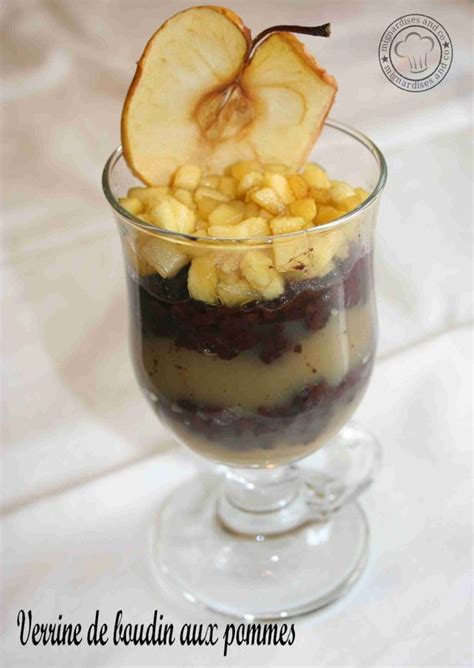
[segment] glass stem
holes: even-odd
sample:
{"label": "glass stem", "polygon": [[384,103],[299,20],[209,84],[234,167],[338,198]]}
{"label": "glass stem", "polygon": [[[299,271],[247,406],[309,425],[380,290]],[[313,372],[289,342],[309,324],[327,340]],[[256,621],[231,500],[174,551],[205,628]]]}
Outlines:
{"label": "glass stem", "polygon": [[286,466],[267,469],[230,469],[226,477],[225,493],[229,502],[237,508],[244,511],[257,513],[278,511],[293,501],[299,493],[301,482],[298,470],[294,467]]}
{"label": "glass stem", "polygon": [[228,468],[223,491],[218,504],[218,516],[223,524],[235,532],[254,535],[261,534],[276,534],[289,531],[309,521],[327,521],[344,505],[353,501],[370,485],[380,466],[381,456],[379,443],[370,433],[351,423],[347,425],[327,444],[314,455],[310,467],[292,465],[263,469],[246,469]]}
{"label": "glass stem", "polygon": [[302,523],[306,514],[302,493],[303,483],[299,469],[295,466],[283,466],[264,469],[247,469],[227,468],[224,487],[218,506],[218,515],[225,526],[236,532],[248,534],[269,533],[282,533]]}

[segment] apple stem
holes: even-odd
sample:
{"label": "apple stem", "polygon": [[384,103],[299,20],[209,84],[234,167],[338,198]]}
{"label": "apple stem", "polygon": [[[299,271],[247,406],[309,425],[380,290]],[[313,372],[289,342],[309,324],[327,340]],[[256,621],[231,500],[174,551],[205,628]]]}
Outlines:
{"label": "apple stem", "polygon": [[331,33],[331,27],[329,22],[318,26],[278,25],[267,28],[258,34],[251,42],[241,68],[240,72],[232,84],[227,87],[216,115],[221,113],[231,98],[233,93],[240,83],[241,78],[245,68],[245,64],[248,63],[258,45],[269,35],[276,32],[288,32],[312,35],[313,36],[330,37]]}
{"label": "apple stem", "polygon": [[276,32],[288,32],[312,35],[313,36],[329,37],[331,34],[330,22],[319,26],[281,25],[270,27],[259,33],[253,40],[249,52],[249,56],[252,54],[256,46],[270,34]]}

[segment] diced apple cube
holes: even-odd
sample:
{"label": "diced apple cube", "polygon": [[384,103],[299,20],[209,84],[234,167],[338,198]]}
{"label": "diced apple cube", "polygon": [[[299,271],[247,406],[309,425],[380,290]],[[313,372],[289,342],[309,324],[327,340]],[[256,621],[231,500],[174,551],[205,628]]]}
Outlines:
{"label": "diced apple cube", "polygon": [[302,217],[306,223],[312,223],[315,217],[317,212],[317,208],[315,203],[313,199],[309,198],[306,198],[297,200],[289,205],[289,212],[293,215],[291,216]]}
{"label": "diced apple cube", "polygon": [[260,295],[245,279],[235,279],[232,281],[219,281],[217,289],[217,293],[220,300],[223,304],[230,307],[242,305],[258,299]]}
{"label": "diced apple cube", "polygon": [[358,207],[360,203],[359,197],[356,194],[343,200],[338,203],[337,208],[343,212],[346,213],[351,211]]}
{"label": "diced apple cube", "polygon": [[221,203],[210,213],[208,219],[210,225],[230,225],[238,223],[244,219],[246,207],[245,203],[240,201],[232,201],[228,203]]}
{"label": "diced apple cube", "polygon": [[200,186],[204,187],[208,187],[214,189],[218,189],[220,178],[218,175],[203,175],[200,181]]}
{"label": "diced apple cube", "polygon": [[259,188],[259,186],[255,186],[251,188],[249,188],[244,195],[240,195],[238,196],[243,197],[245,203],[248,203],[252,201],[252,197],[253,193],[257,191]]}
{"label": "diced apple cube", "polygon": [[196,165],[186,164],[179,167],[174,177],[173,184],[174,188],[182,188],[193,192],[199,185],[202,173],[201,168]]}
{"label": "diced apple cube", "polygon": [[[287,272],[295,268],[299,268],[309,263],[309,252],[308,239],[306,233],[294,239],[273,239],[273,251],[275,266],[279,272]],[[284,217],[286,218],[275,218],[271,223],[272,230],[274,235],[278,235],[301,231],[306,223],[302,217],[294,218]]]}
{"label": "diced apple cube", "polygon": [[208,233],[210,238],[226,239],[247,238],[248,229],[245,227],[243,228],[241,223],[236,225],[210,225],[208,228]]}
{"label": "diced apple cube", "polygon": [[270,226],[274,235],[286,234],[299,231],[303,229],[305,222],[304,217],[276,217],[271,221]]}
{"label": "diced apple cube", "polygon": [[196,206],[191,191],[187,190],[183,188],[178,188],[173,190],[172,195],[179,201],[190,209],[195,211]]}
{"label": "diced apple cube", "polygon": [[266,287],[271,281],[275,274],[277,273],[272,262],[272,258],[267,252],[259,250],[251,250],[246,252],[240,263],[240,267],[243,275],[255,289],[260,291]]}
{"label": "diced apple cube", "polygon": [[284,291],[285,285],[285,281],[283,277],[277,271],[269,283],[264,290],[261,291],[262,296],[266,299],[270,300],[275,299],[281,295]]}
{"label": "diced apple cube", "polygon": [[330,204],[331,200],[329,189],[315,188],[310,188],[309,195],[314,200],[317,205],[321,204],[326,205]]}
{"label": "diced apple cube", "polygon": [[152,208],[150,215],[153,223],[161,228],[180,233],[191,234],[195,228],[195,214],[190,209],[173,197],[169,195],[160,203]]}
{"label": "diced apple cube", "polygon": [[310,263],[310,255],[308,241],[305,235],[303,235],[294,240],[275,240],[273,244],[273,250],[275,266],[279,272],[284,273],[296,269],[301,269]]}
{"label": "diced apple cube", "polygon": [[207,221],[209,216],[212,212],[220,203],[218,200],[212,198],[206,197],[202,197],[197,204],[197,210],[199,215],[203,220]]}
{"label": "diced apple cube", "polygon": [[145,206],[147,202],[147,195],[148,187],[133,187],[128,189],[127,198],[132,199],[137,199],[141,201]]}
{"label": "diced apple cube", "polygon": [[228,270],[224,271],[220,264],[218,260],[218,276],[219,274],[218,283],[220,284],[231,285],[242,279],[241,278],[238,267],[239,266],[237,263],[237,267],[231,270],[227,266],[226,269]]}
{"label": "diced apple cube", "polygon": [[[234,280],[238,277],[238,271],[241,259],[241,254],[239,251],[233,252],[229,250],[218,255],[216,260],[219,271],[220,280],[227,282]],[[225,278],[229,275],[229,279]]]}
{"label": "diced apple cube", "polygon": [[259,162],[255,160],[247,160],[238,162],[231,166],[230,170],[230,174],[239,182],[244,176],[250,172],[255,171],[260,171],[261,167]]}
{"label": "diced apple cube", "polygon": [[176,275],[189,261],[189,257],[174,243],[159,239],[153,238],[149,238],[140,248],[139,255],[150,265],[164,278],[170,278]]}
{"label": "diced apple cube", "polygon": [[335,258],[345,259],[348,254],[348,244],[342,230],[333,230],[326,234],[316,234],[314,233],[309,235],[309,252],[302,256],[302,261],[293,265],[291,269],[285,273],[286,278],[293,280],[300,280],[312,278],[319,276],[324,276],[334,268],[334,262]]}
{"label": "diced apple cube", "polygon": [[332,180],[331,183],[330,192],[331,200],[337,205],[344,200],[348,198],[357,195],[355,191],[350,185],[345,182],[341,181],[336,181]]}
{"label": "diced apple cube", "polygon": [[[260,212],[261,210],[259,206],[255,203],[250,201],[246,203],[245,213],[245,217],[247,218],[260,216]],[[269,212],[265,212],[266,214]]]}
{"label": "diced apple cube", "polygon": [[274,215],[278,215],[283,214],[286,208],[284,203],[278,194],[270,187],[264,187],[256,190],[251,193],[250,199],[268,212]]}
{"label": "diced apple cube", "polygon": [[297,174],[292,174],[287,177],[288,183],[294,195],[295,199],[302,199],[306,197],[308,193],[308,186],[306,182],[301,175]]}
{"label": "diced apple cube", "polygon": [[216,189],[204,186],[201,186],[195,191],[194,196],[195,200],[198,204],[203,197],[211,198],[219,202],[226,202],[231,200],[231,197],[223,193]]}
{"label": "diced apple cube", "polygon": [[328,223],[333,221],[342,216],[342,212],[335,208],[330,206],[324,205],[319,205],[315,221],[315,225],[320,225]]}
{"label": "diced apple cube", "polygon": [[123,198],[119,198],[119,202],[122,207],[126,210],[133,215],[139,215],[143,210],[143,204],[141,200],[135,197],[129,198],[128,196]]}
{"label": "diced apple cube", "polygon": [[316,234],[311,237],[311,268],[316,275],[324,275],[331,270],[333,264],[333,260],[336,255],[344,259],[348,249],[347,242],[341,229],[335,229],[323,234]]}
{"label": "diced apple cube", "polygon": [[128,193],[128,197],[140,199],[148,210],[149,209],[160,202],[170,193],[170,189],[166,186],[153,186],[149,187],[134,187],[129,189]]}
{"label": "diced apple cube", "polygon": [[188,275],[188,289],[190,294],[193,299],[205,302],[214,305],[217,301],[217,293],[218,273],[216,265],[216,258],[215,254],[207,254],[200,257],[194,258],[191,263]]}
{"label": "diced apple cube", "polygon": [[253,171],[248,173],[239,180],[237,187],[237,194],[240,198],[249,191],[254,188],[260,187],[263,182],[263,175],[261,172]]}
{"label": "diced apple cube", "polygon": [[220,192],[232,198],[236,197],[237,185],[237,181],[231,176],[223,176],[219,178],[218,189]]}
{"label": "diced apple cube", "polygon": [[229,225],[209,225],[208,232],[211,237],[231,239],[241,239],[262,236],[270,236],[270,229],[267,222],[263,219],[259,218],[249,218],[237,224]]}
{"label": "diced apple cube", "polygon": [[250,284],[266,299],[274,299],[283,293],[284,289],[284,279],[275,269],[271,257],[266,252],[259,250],[251,250],[246,253],[241,262],[241,270],[243,275]]}
{"label": "diced apple cube", "polygon": [[274,217],[275,216],[268,211],[262,208],[258,208],[257,216],[263,218],[268,221],[272,220]]}
{"label": "diced apple cube", "polygon": [[241,224],[245,224],[248,229],[248,235],[250,238],[255,237],[271,236],[271,230],[268,221],[261,217],[246,218]]}
{"label": "diced apple cube", "polygon": [[311,187],[327,189],[332,185],[324,169],[320,166],[314,163],[308,163],[304,168],[302,176],[305,181],[306,181],[307,185]]}
{"label": "diced apple cube", "polygon": [[265,186],[268,186],[274,190],[283,202],[283,203],[287,205],[294,201],[294,196],[292,191],[285,176],[279,173],[265,172],[263,182]]}

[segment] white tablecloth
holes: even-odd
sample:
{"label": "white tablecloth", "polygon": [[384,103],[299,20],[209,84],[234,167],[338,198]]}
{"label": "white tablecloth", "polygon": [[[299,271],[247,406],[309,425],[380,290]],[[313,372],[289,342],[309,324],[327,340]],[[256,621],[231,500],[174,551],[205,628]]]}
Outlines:
{"label": "white tablecloth", "polygon": [[[220,648],[55,648],[20,647],[15,619],[19,608],[32,609],[39,621],[53,621],[61,612],[65,619],[89,620],[98,607],[106,617],[121,607],[130,620],[148,620],[155,607],[173,622],[212,619],[165,597],[152,583],[146,553],[146,531],[163,496],[194,469],[194,461],[176,448],[138,392],[128,359],[125,290],[118,237],[99,186],[104,160],[119,141],[120,106],[146,38],[165,17],[192,3],[10,0],[3,3],[2,169],[3,233],[2,288],[4,401],[3,420],[3,666],[222,665]],[[469,3],[460,2],[232,2],[232,6],[255,31],[277,22],[333,23],[333,38],[323,41],[305,40],[341,86],[332,116],[362,129],[380,145],[389,163],[389,179],[380,210],[376,264],[381,339],[373,381],[356,417],[374,430],[384,445],[384,467],[378,482],[362,499],[372,526],[372,551],[368,570],[350,595],[325,611],[297,622],[297,640],[291,648],[234,648],[225,661],[227,665],[408,666],[471,666],[470,549],[471,443],[469,361],[472,338],[471,283],[470,77],[472,68]],[[446,81],[429,92],[409,95],[386,81],[376,58],[381,33],[393,19],[414,11],[436,17],[451,34],[455,60]]]}

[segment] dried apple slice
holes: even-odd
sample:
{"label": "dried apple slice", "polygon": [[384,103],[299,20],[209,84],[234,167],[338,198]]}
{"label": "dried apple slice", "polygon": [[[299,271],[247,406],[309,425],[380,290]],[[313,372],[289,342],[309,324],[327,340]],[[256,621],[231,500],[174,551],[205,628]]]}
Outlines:
{"label": "dried apple slice", "polygon": [[241,80],[237,88],[241,93],[243,106],[251,120],[243,124],[238,133],[228,139],[217,143],[208,160],[211,171],[220,171],[237,160],[246,159],[256,159],[263,163],[282,163],[291,168],[298,169],[304,162],[320,133],[337,91],[335,80],[325,72],[305,49],[302,43],[290,33],[281,32],[269,36],[256,50],[248,65],[244,69]]}
{"label": "dried apple slice", "polygon": [[[213,95],[236,80],[240,74],[250,42],[249,34],[239,17],[231,11],[212,7],[197,7],[180,12],[166,21],[150,39],[139,62],[124,104],[121,126],[122,141],[125,159],[135,175],[148,184],[167,183],[180,165],[187,163],[203,165],[210,144],[205,137],[205,132],[195,117],[200,109],[201,124],[205,123],[204,112],[207,107],[212,113]],[[208,105],[199,105],[208,99]]]}
{"label": "dried apple slice", "polygon": [[[139,62],[123,108],[121,130],[125,160],[135,175],[147,184],[169,183],[179,166],[188,163],[218,174],[237,161],[257,161],[261,163],[280,163],[295,168],[301,165],[320,132],[337,90],[336,83],[305,50],[303,45],[289,32],[280,32],[267,36],[273,29],[266,30],[252,42],[249,31],[238,16],[228,9],[206,6],[187,9],[170,18],[150,39]],[[327,35],[322,29],[292,29]]]}

